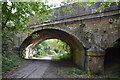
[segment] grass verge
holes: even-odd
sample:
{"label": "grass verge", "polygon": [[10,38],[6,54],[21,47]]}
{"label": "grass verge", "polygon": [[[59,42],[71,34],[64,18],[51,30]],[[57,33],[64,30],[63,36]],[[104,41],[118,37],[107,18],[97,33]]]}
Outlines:
{"label": "grass verge", "polygon": [[17,67],[23,64],[25,64],[25,61],[21,58],[17,56],[12,56],[8,55],[10,56],[6,55],[2,55],[2,74],[7,72],[8,71],[12,70],[14,67]]}

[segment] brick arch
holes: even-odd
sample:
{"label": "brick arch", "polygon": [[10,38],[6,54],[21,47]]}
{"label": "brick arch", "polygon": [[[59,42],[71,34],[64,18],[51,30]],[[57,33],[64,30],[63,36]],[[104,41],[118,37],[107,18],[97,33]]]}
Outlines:
{"label": "brick arch", "polygon": [[31,39],[33,38],[30,36],[27,37],[23,42],[20,48],[21,52],[22,51],[27,48],[31,48],[31,49],[36,45],[41,42],[48,39],[57,39],[61,40],[65,42],[71,47],[71,51],[73,56],[73,61],[74,63],[82,68],[84,68],[85,53],[85,51],[84,47],[80,41],[74,36],[69,33],[68,32],[57,29],[51,29],[47,28],[49,29],[42,29],[34,32],[31,34],[38,34],[39,37],[35,39]]}

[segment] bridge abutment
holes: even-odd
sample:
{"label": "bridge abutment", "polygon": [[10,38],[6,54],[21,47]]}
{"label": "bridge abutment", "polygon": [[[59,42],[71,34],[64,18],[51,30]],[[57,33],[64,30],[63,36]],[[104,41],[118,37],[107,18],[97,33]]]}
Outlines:
{"label": "bridge abutment", "polygon": [[89,49],[87,51],[86,66],[86,69],[88,73],[93,74],[104,74],[104,55],[105,53],[103,49],[97,46],[94,46]]}

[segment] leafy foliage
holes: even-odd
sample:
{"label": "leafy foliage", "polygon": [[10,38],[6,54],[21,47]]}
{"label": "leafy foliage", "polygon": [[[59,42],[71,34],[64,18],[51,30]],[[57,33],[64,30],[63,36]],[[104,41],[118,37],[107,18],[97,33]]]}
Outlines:
{"label": "leafy foliage", "polygon": [[66,43],[61,41],[62,40],[58,40],[57,43],[57,48],[56,49],[58,50],[58,54],[53,57],[54,60],[67,60],[71,58],[70,50],[70,46]]}
{"label": "leafy foliage", "polygon": [[[3,38],[2,42],[3,40],[2,53],[3,54],[2,61],[3,61],[2,66],[3,72],[5,72],[12,69],[12,68],[17,66],[23,63],[24,61],[21,60],[21,58],[15,56],[14,52],[14,48],[13,37],[12,37],[14,32],[16,33],[26,31],[27,25],[30,23],[28,23],[32,17],[37,18],[38,20],[37,24],[38,23],[42,23],[46,20],[48,20],[48,17],[52,15],[51,7],[42,2],[11,2],[11,4],[8,4],[8,2],[2,2],[2,36],[3,36],[2,40]],[[35,38],[38,36],[33,35],[33,38]]]}
{"label": "leafy foliage", "polygon": [[57,43],[57,47],[58,53],[63,53],[64,52],[70,54],[70,46],[66,43],[60,40],[58,40]]}
{"label": "leafy foliage", "polygon": [[60,40],[54,39],[56,40],[52,39],[49,39],[51,40],[47,40],[42,42],[38,44],[35,48],[38,53],[33,56],[38,57],[42,57],[47,56],[52,54],[56,55],[52,58],[55,60],[65,60],[70,59],[71,55],[70,54],[70,47],[64,42],[63,42]]}
{"label": "leafy foliage", "polygon": [[[40,24],[45,22],[46,21],[50,21],[49,19],[52,15],[54,13],[54,9],[53,11],[52,8],[54,5],[47,5],[43,2],[9,2],[12,4],[8,4],[8,2],[2,2],[2,26],[3,32],[2,30],[3,35],[7,34],[13,31],[18,32],[27,30],[29,29],[25,29],[29,23],[29,22],[31,18],[34,18],[39,19],[33,22],[38,23]],[[71,0],[65,0],[67,1],[63,1],[60,6],[61,6],[61,8],[60,12],[65,12],[70,13],[75,12],[75,10],[69,7],[66,8],[65,6],[67,5],[71,5],[73,3],[75,3],[73,2],[80,4],[78,5],[82,7],[87,6],[85,5],[83,5],[82,2],[75,0],[69,1]],[[102,2],[100,5],[102,6],[95,10],[98,11],[102,9],[104,9],[105,6],[109,6],[108,7],[114,2]],[[97,2],[89,2],[87,5],[88,6],[96,5],[94,4]],[[119,2],[115,2],[117,5],[120,4],[120,0]]]}
{"label": "leafy foliage", "polygon": [[70,59],[70,55],[66,53],[59,53],[53,57],[53,60],[66,60]]}
{"label": "leafy foliage", "polygon": [[7,34],[13,31],[17,32],[22,31],[24,31],[27,26],[29,21],[31,20],[29,19],[33,17],[38,19],[37,23],[42,23],[50,17],[52,13],[51,7],[47,5],[44,4],[46,3],[40,2],[11,2],[11,6],[10,4],[7,3],[9,2],[2,2],[2,24],[3,34]]}
{"label": "leafy foliage", "polygon": [[31,35],[32,39],[35,39],[39,37],[39,34],[33,34]]}
{"label": "leafy foliage", "polygon": [[25,63],[23,59],[18,56],[16,52],[15,54],[14,48],[13,37],[9,37],[14,34],[8,34],[10,35],[6,35],[2,37],[2,44],[3,42],[2,47],[2,71],[0,72],[4,73],[13,69],[15,67],[19,67],[17,66],[21,65]]}
{"label": "leafy foliage", "polygon": [[[65,5],[63,6],[62,6],[61,10],[62,12],[65,11],[69,13],[76,12],[76,9],[70,8],[72,9],[68,8],[69,9],[65,8],[66,4],[68,6],[72,5],[72,3],[76,3],[78,7],[82,7],[85,8],[85,9],[95,5],[97,2],[96,1],[92,1],[91,3],[91,1],[86,3],[75,0],[70,1],[68,0],[67,1],[62,3],[62,5]],[[100,4],[100,6],[94,10],[97,12],[104,9],[106,7],[110,7],[113,3],[115,5],[119,5],[120,3],[120,1],[116,2],[99,2]],[[70,5],[70,3],[71,3],[71,4]]]}
{"label": "leafy foliage", "polygon": [[7,54],[3,54],[2,57],[2,73],[4,73],[11,70],[12,69],[14,68],[12,67],[18,67],[20,65],[25,63],[23,59],[19,58],[20,57],[11,56],[11,54],[5,55]]}
{"label": "leafy foliage", "polygon": [[[43,2],[11,2],[11,5],[6,2],[2,2],[2,34],[3,34],[5,38],[2,39],[4,39],[3,42],[3,46],[2,50],[3,56],[3,72],[7,72],[5,71],[12,69],[14,67],[19,65],[19,61],[21,65],[22,61],[19,59],[13,56],[12,55],[13,48],[8,48],[10,47],[10,45],[14,46],[13,41],[14,40],[10,38],[11,36],[7,35],[13,32],[18,33],[18,32],[22,32],[28,29],[24,29],[29,27],[26,26],[29,24],[30,19],[34,17],[34,18],[39,19],[35,22],[40,24],[46,22],[44,21],[49,21],[49,17],[51,17],[54,12],[51,7],[53,6],[44,5],[46,4]],[[67,57],[67,59],[70,53],[70,48],[64,43],[60,41],[58,41],[57,45],[58,45],[57,49],[59,54],[58,53],[58,58],[61,59],[63,59]],[[45,49],[48,48],[46,43],[43,43],[39,45],[36,49],[38,50],[39,54],[43,55],[44,52],[46,55]],[[113,3],[111,2],[103,2],[102,4],[101,2],[101,7],[96,10],[98,11],[102,9],[106,6],[110,7],[109,6]],[[68,8],[66,10],[68,13],[74,12],[74,9]],[[70,4],[70,0],[68,1],[63,3],[61,6],[68,5]],[[95,2],[91,2],[87,5],[90,6],[91,6],[95,4]],[[35,38],[39,36],[33,35],[33,38]],[[80,3],[80,7],[82,5],[81,2],[77,2],[77,1],[75,2]],[[120,4],[120,1],[115,3],[118,4],[116,5]],[[60,10],[63,11],[64,11],[64,10]]]}
{"label": "leafy foliage", "polygon": [[42,42],[35,47],[35,49],[39,52],[33,56],[36,57],[43,57],[51,54],[51,52],[46,50],[48,49],[46,48],[49,48],[48,44],[44,41]]}

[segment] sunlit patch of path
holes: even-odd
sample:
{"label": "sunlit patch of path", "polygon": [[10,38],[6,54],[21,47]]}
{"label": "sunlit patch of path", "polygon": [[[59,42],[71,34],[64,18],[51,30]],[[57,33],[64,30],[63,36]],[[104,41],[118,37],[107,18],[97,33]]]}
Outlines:
{"label": "sunlit patch of path", "polygon": [[46,56],[42,58],[37,57],[33,57],[29,59],[34,59],[45,60],[52,60],[52,57],[56,55],[55,54],[51,54],[53,55]]}

